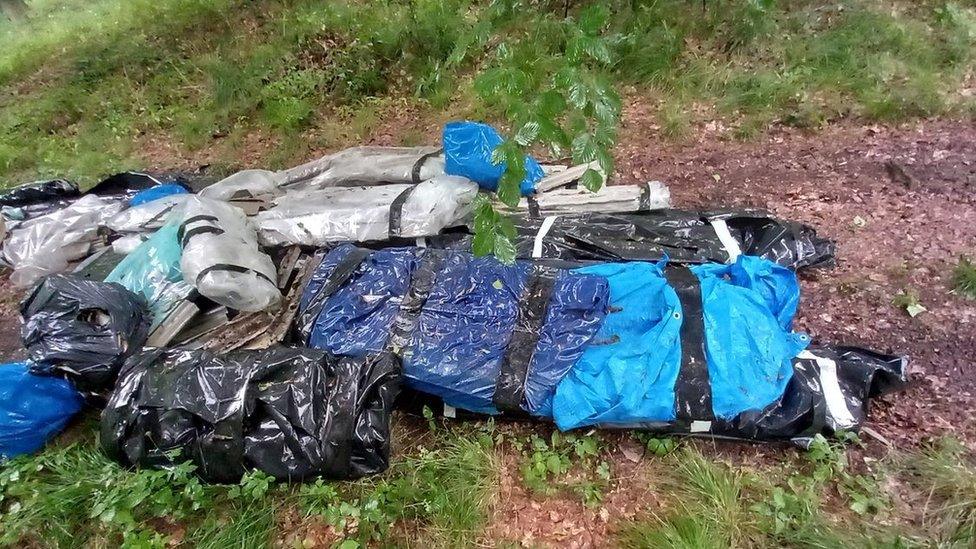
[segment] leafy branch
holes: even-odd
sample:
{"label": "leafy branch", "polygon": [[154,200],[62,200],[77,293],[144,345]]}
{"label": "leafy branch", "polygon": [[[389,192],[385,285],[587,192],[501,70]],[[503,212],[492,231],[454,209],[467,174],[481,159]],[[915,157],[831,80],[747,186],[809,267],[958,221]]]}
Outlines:
{"label": "leafy branch", "polygon": [[[594,5],[581,10],[578,16],[554,22],[538,16],[526,25],[535,31],[522,34],[517,40],[498,44],[487,68],[474,82],[474,89],[485,104],[502,115],[515,134],[493,150],[492,162],[506,166],[496,196],[498,201],[511,208],[517,207],[520,199],[520,185],[526,174],[525,156],[532,147],[546,147],[554,156],[561,157],[568,149],[575,164],[595,162],[596,168],[590,168],[582,175],[581,184],[590,191],[598,191],[615,168],[610,151],[615,141],[621,106],[620,98],[606,74],[613,62],[611,43],[613,37],[607,35],[609,12],[605,6]],[[478,255],[494,254],[504,262],[514,261],[515,226],[486,199],[476,205],[474,253]]]}

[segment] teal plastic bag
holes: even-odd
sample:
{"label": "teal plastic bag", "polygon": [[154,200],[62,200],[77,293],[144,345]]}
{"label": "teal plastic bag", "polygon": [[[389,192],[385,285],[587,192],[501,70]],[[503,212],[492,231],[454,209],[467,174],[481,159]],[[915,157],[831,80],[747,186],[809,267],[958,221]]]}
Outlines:
{"label": "teal plastic bag", "polygon": [[132,292],[143,295],[147,300],[152,317],[150,333],[167,317],[169,312],[181,301],[188,297],[193,288],[184,281],[180,265],[182,250],[178,237],[179,223],[167,223],[120,262],[108,276],[105,282],[117,282]]}

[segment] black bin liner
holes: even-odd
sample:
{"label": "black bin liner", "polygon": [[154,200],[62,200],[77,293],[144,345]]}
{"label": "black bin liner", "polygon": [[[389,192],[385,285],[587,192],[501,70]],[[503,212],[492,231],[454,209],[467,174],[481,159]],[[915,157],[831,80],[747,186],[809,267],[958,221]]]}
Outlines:
{"label": "black bin liner", "polygon": [[[597,427],[611,429],[638,429],[666,435],[694,435],[750,441],[792,441],[806,446],[817,433],[829,437],[842,430],[857,431],[866,419],[871,399],[904,389],[908,383],[908,362],[904,356],[888,355],[857,347],[817,345],[811,347],[794,360],[794,374],[780,399],[762,410],[743,413],[731,421],[713,420],[706,430],[699,430],[704,426],[685,421],[602,425]],[[439,415],[449,412],[452,417],[463,420],[483,419],[484,415],[444,406],[443,401],[434,396],[406,388],[398,399],[398,407],[409,413],[420,415],[425,407]],[[520,415],[512,418],[523,419]]]}
{"label": "black bin liner", "polygon": [[0,194],[0,207],[20,210],[15,219],[31,219],[64,208],[80,195],[79,187],[76,183],[61,179],[54,179],[29,183],[18,186]]}
{"label": "black bin liner", "polygon": [[247,470],[258,469],[278,479],[299,480],[321,476],[338,479],[350,479],[381,472],[388,467],[390,450],[390,414],[401,382],[400,364],[394,356],[384,353],[361,358],[336,357],[318,350],[277,347],[255,351],[236,351],[221,355],[203,350],[159,349],[146,351],[128,359],[101,419],[101,445],[111,458],[127,466],[164,467],[174,462],[193,461],[201,478],[215,482],[236,482]]}
{"label": "black bin liner", "polygon": [[118,372],[127,357],[141,349],[148,335],[149,317],[145,300],[118,284],[89,280],[73,275],[50,275],[38,284],[20,306],[23,323],[21,336],[31,362],[30,372],[41,375],[61,374],[72,380],[80,390],[97,391],[111,389]]}
{"label": "black bin liner", "polygon": [[0,206],[11,207],[20,207],[47,202],[79,197],[80,193],[78,184],[62,179],[56,179],[34,182],[20,185],[0,194]]}
{"label": "black bin liner", "polygon": [[729,252],[716,229],[716,223],[724,226],[743,254],[762,257],[781,265],[796,270],[808,267],[829,266],[834,262],[835,244],[829,240],[817,236],[815,229],[799,223],[781,220],[761,211],[737,210],[692,211],[666,209],[631,213],[583,213],[554,216],[551,221],[539,217],[519,216],[513,218],[518,231],[517,254],[519,258],[555,258],[571,260],[632,261],[657,261],[666,255],[675,263],[692,264],[713,262],[726,263],[729,259]]}

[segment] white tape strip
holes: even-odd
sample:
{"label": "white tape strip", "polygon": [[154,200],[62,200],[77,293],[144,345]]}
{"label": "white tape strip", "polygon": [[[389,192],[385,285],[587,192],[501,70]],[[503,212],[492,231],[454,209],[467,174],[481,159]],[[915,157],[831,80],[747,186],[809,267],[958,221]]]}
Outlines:
{"label": "white tape strip", "polygon": [[742,252],[739,244],[731,234],[724,219],[710,219],[709,222],[715,230],[716,234],[729,256],[728,263],[734,263],[738,257]]}
{"label": "white tape strip", "polygon": [[692,433],[709,432],[711,429],[711,421],[693,420],[691,423],[689,430]]}
{"label": "white tape strip", "polygon": [[812,359],[818,364],[819,376],[827,407],[827,411],[833,420],[836,428],[846,428],[853,427],[856,422],[847,405],[846,400],[840,387],[837,375],[837,366],[834,360],[824,357],[819,357],[808,351],[803,351],[796,357],[802,359]]}
{"label": "white tape strip", "polygon": [[535,238],[532,255],[533,258],[541,258],[543,251],[543,243],[545,235],[549,232],[558,216],[549,216],[544,219]]}
{"label": "white tape strip", "polygon": [[416,239],[416,246],[420,248],[426,248],[427,244],[426,237],[419,237],[417,238]]}
{"label": "white tape strip", "polygon": [[450,419],[456,418],[456,408],[445,403],[444,402],[443,416],[446,418],[452,418]]}

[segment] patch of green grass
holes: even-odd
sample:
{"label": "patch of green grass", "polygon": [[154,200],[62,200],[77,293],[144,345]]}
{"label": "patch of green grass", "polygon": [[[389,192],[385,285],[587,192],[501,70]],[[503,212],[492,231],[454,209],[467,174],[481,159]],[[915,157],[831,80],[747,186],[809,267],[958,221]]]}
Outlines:
{"label": "patch of green grass", "polygon": [[954,290],[960,294],[970,299],[976,299],[976,267],[969,258],[961,257],[953,270],[952,277],[952,282]]}
{"label": "patch of green grass", "polygon": [[499,466],[491,424],[412,436],[421,442],[412,448],[397,448],[390,469],[384,474],[351,482],[278,483],[261,472],[248,473],[236,485],[211,485],[200,482],[189,463],[164,470],[126,470],[107,459],[96,446],[93,425],[85,425],[82,440],[63,447],[52,447],[36,455],[17,458],[0,468],[0,546],[23,544],[48,547],[113,546],[134,547],[161,547],[171,544],[198,547],[269,547],[279,534],[276,520],[280,510],[298,508],[307,516],[323,517],[346,540],[364,545],[406,536],[402,543],[440,547],[468,546],[483,534],[498,482]]}
{"label": "patch of green grass", "polygon": [[[817,436],[813,442],[804,462],[794,469],[776,471],[768,466],[761,470],[734,467],[712,461],[689,445],[669,455],[667,473],[658,492],[668,494],[664,510],[624,524],[619,530],[622,546],[646,548],[737,547],[903,547],[908,540],[895,528],[881,526],[875,521],[889,505],[873,477],[852,473],[847,470],[846,457],[841,446]],[[845,514],[835,507],[838,500],[845,501],[852,512],[852,526],[840,519]]]}
{"label": "patch of green grass", "polygon": [[673,494],[674,507],[667,514],[653,515],[622,528],[621,541],[625,547],[646,548],[712,548],[741,546],[746,540],[743,536],[749,531],[755,519],[749,514],[747,503],[741,495],[745,487],[742,473],[708,460],[697,450],[686,447],[668,458],[676,474],[664,487]]}
{"label": "patch of green grass", "polygon": [[962,445],[953,439],[942,439],[926,448],[922,452],[903,457],[902,471],[907,474],[910,483],[923,494],[930,494],[923,510],[923,519],[934,535],[934,541],[945,547],[970,547],[976,544],[976,468]]}
{"label": "patch of green grass", "polygon": [[321,516],[347,539],[363,544],[391,539],[393,525],[397,524],[412,537],[402,541],[414,546],[454,547],[471,545],[483,532],[498,484],[499,464],[492,436],[491,424],[467,430],[463,425],[452,431],[438,430],[414,450],[396,455],[388,472],[378,477],[332,486],[319,482],[302,486],[297,491],[298,506],[307,514]]}

